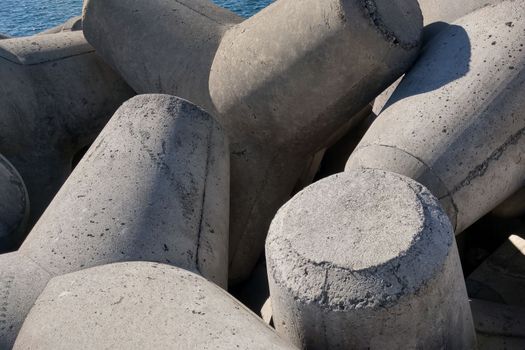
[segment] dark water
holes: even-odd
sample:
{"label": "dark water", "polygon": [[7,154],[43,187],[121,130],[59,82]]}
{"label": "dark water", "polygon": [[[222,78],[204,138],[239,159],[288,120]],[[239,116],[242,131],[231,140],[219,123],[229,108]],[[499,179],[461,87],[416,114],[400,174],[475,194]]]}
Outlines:
{"label": "dark water", "polygon": [[[62,23],[69,18],[81,14],[82,4],[82,0],[0,0],[0,33],[6,34],[12,36],[24,36],[34,34]],[[218,5],[231,10],[241,16],[245,17],[249,17],[256,13],[271,3],[274,0],[212,0]]]}

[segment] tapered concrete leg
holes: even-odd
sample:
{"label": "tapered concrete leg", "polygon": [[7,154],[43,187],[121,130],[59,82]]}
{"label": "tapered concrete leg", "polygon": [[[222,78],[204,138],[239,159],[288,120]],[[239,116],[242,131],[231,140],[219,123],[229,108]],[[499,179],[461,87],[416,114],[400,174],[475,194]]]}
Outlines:
{"label": "tapered concrete leg", "polygon": [[312,349],[474,349],[475,335],[459,258],[451,225],[435,197],[421,185],[401,175],[377,170],[362,170],[354,172],[342,173],[319,181],[298,194],[279,211],[272,223],[266,245],[266,253],[274,322],[277,332],[299,347]]}
{"label": "tapered concrete leg", "polygon": [[12,249],[14,242],[20,241],[20,236],[24,235],[29,213],[29,201],[25,185],[17,170],[0,154],[0,254],[8,251]]}
{"label": "tapered concrete leg", "polygon": [[[134,95],[133,91],[110,67],[103,63],[83,37],[82,31],[0,40],[0,76],[2,80],[0,87],[0,151],[13,165],[19,172],[26,184],[31,205],[28,228],[33,226],[71,172],[71,162],[76,152],[93,141],[105,124],[121,103]],[[17,247],[21,244],[22,240],[18,240]]]}
{"label": "tapered concrete leg", "polygon": [[85,2],[83,19],[86,36],[106,61],[113,65],[137,91],[170,93],[192,100],[214,114],[228,134],[231,145],[232,177],[230,247],[230,282],[235,283],[248,277],[264,247],[264,241],[271,219],[277,210],[289,197],[308,160],[317,152],[326,147],[330,137],[408,68],[418,53],[422,24],[420,11],[416,0],[385,1],[331,0],[322,3],[317,0],[279,0],[244,22],[210,5],[207,1],[138,0],[90,0]]}
{"label": "tapered concrete leg", "polygon": [[509,1],[479,10],[463,18],[442,32],[427,45],[421,57],[399,86],[389,102],[389,107],[378,117],[348,161],[346,169],[377,168],[396,172],[411,177],[426,186],[441,201],[458,234],[520,188],[525,181],[525,113],[523,95],[525,91],[525,50],[522,46],[525,41],[525,2]]}
{"label": "tapered concrete leg", "polygon": [[[113,262],[136,260],[156,261],[175,265],[197,272],[221,286],[226,286],[227,275],[229,168],[227,143],[220,127],[208,114],[185,100],[165,95],[143,95],[131,99],[119,109],[68,179],[25,241],[18,253],[29,258],[42,270],[54,276]],[[10,347],[26,315],[28,305],[32,305],[42,289],[38,287],[19,289],[23,285],[15,283],[6,288],[6,293],[20,299],[15,303],[9,303],[5,312],[10,323],[0,333],[0,349]],[[15,262],[4,263],[0,255],[0,274],[7,268],[15,281],[20,278]]]}
{"label": "tapered concrete leg", "polygon": [[76,16],[69,19],[65,22],[54,27],[45,30],[35,35],[55,34],[56,33],[74,31],[82,30],[82,17],[80,16]]}
{"label": "tapered concrete leg", "polygon": [[14,349],[128,349],[266,349],[295,349],[280,338],[256,316],[232,297],[212,283],[193,273],[171,266],[146,262],[133,262],[101,266],[53,278],[38,299],[25,322],[15,344]]}

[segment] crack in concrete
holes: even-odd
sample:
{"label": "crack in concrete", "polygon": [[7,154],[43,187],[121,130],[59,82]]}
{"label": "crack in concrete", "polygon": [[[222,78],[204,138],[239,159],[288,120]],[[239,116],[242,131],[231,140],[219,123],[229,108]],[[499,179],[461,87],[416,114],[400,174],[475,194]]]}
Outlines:
{"label": "crack in concrete", "polygon": [[471,181],[479,177],[484,176],[492,162],[499,160],[499,159],[508,148],[511,145],[517,144],[520,140],[525,134],[525,127],[512,135],[501,145],[495,150],[491,153],[487,159],[480,164],[476,166],[473,170],[469,172],[467,176],[454,187],[450,194],[452,195],[458,192],[463,188],[470,185]]}

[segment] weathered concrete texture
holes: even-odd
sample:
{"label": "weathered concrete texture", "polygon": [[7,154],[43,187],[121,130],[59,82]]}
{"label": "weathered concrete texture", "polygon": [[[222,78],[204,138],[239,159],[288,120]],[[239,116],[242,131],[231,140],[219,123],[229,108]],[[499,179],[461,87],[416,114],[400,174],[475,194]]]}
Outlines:
{"label": "weathered concrete texture", "polygon": [[523,216],[525,215],[525,187],[523,187],[520,189],[495,208],[491,213],[495,216],[503,218],[511,218]]}
{"label": "weathered concrete texture", "polygon": [[287,199],[311,156],[325,147],[330,136],[408,68],[418,53],[423,18],[416,0],[385,1],[333,0],[322,2],[315,0],[279,0],[244,22],[224,10],[220,10],[205,0],[192,1],[87,0],[84,7],[84,30],[88,39],[108,62],[114,66],[137,91],[170,93],[189,99],[213,113],[224,127],[230,138],[232,162],[232,179],[230,247],[230,281],[235,282],[245,279],[250,273],[263,249],[267,229],[274,214]]}
{"label": "weathered concrete texture", "polygon": [[389,102],[389,107],[378,117],[348,161],[346,169],[377,168],[397,172],[413,178],[427,187],[440,199],[458,234],[520,188],[525,180],[525,115],[522,96],[525,92],[525,3],[511,1],[478,10],[445,29],[426,46],[421,57],[399,86]]}
{"label": "weathered concrete texture", "polygon": [[0,254],[0,349],[11,349],[16,337],[25,317],[29,312],[33,304],[52,276],[30,259],[19,253]]}
{"label": "weathered concrete texture", "polygon": [[512,305],[507,305],[479,300],[473,298],[470,302],[477,334],[478,344],[478,350],[485,350],[504,349],[509,350],[521,350],[525,348],[525,308]]}
{"label": "weathered concrete texture", "polygon": [[130,87],[108,66],[99,59],[94,50],[85,40],[81,31],[57,34],[0,40],[0,75],[2,79],[0,86],[0,151],[20,173],[27,187],[31,206],[29,227],[38,219],[71,171],[71,162],[74,155],[79,149],[91,143],[120,104],[134,94]]}
{"label": "weathered concrete texture", "polygon": [[62,32],[66,32],[82,30],[82,18],[81,16],[77,16],[69,19],[65,22],[59,25],[52,28],[50,28],[39,33],[37,35],[49,34],[53,34]]}
{"label": "weathered concrete texture", "polygon": [[295,345],[310,349],[469,349],[475,347],[475,336],[458,254],[451,225],[435,197],[421,185],[401,175],[377,170],[361,170],[331,176],[316,183],[301,192],[280,209],[272,223],[266,244],[266,254],[274,323],[278,333],[291,340]]}
{"label": "weathered concrete texture", "polygon": [[20,240],[20,235],[24,235],[29,213],[29,201],[25,185],[17,170],[0,154],[0,253],[4,253],[12,249],[14,243]]}
{"label": "weathered concrete texture", "polygon": [[236,300],[218,287],[196,274],[171,266],[146,262],[133,262],[101,266],[53,278],[38,299],[27,318],[15,344],[14,349],[133,349],[288,349],[295,349],[276,335],[274,331]]}
{"label": "weathered concrete texture", "polygon": [[[205,112],[185,100],[165,95],[147,95],[136,97],[127,102],[119,109],[73,172],[22,245],[18,253],[29,258],[41,269],[54,276],[113,262],[136,260],[154,261],[172,264],[198,272],[210,280],[222,286],[227,282],[228,249],[229,167],[227,142],[219,125]],[[26,315],[27,305],[32,305],[42,290],[36,286],[20,291],[16,280],[20,278],[15,263],[5,263],[0,255],[0,275],[7,268],[14,283],[3,288],[6,295],[21,296],[19,302],[8,304],[4,313],[9,323],[0,334],[0,348],[9,348]]]}
{"label": "weathered concrete texture", "polygon": [[467,279],[467,286],[470,297],[513,305],[519,305],[525,307],[525,239],[513,234],[503,245],[479,266]]}
{"label": "weathered concrete texture", "polygon": [[435,22],[443,22],[450,23],[476,10],[489,5],[500,3],[505,0],[464,0],[460,1],[450,0],[418,0],[422,11],[425,25],[431,24]]}

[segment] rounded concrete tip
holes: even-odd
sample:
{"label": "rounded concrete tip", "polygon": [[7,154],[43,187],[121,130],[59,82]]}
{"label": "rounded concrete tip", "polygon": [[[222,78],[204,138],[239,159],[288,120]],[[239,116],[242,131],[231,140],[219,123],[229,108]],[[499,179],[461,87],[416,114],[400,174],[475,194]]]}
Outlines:
{"label": "rounded concrete tip", "polygon": [[421,30],[423,26],[423,18],[420,7],[418,2],[414,0],[400,0],[396,1],[388,0],[358,0],[368,16],[375,26],[388,41],[395,45],[398,45],[406,49],[412,49],[420,45],[421,34]]}
{"label": "rounded concrete tip", "polygon": [[466,349],[475,344],[475,336],[464,282],[451,224],[436,198],[422,185],[404,176],[386,171],[366,169],[339,174],[323,179],[299,193],[278,212],[272,223],[266,243],[266,255],[274,321],[277,331],[298,346],[314,349],[381,348],[430,348]]}
{"label": "rounded concrete tip", "polygon": [[[267,242],[267,253],[276,270],[274,277],[297,293],[297,297],[307,302],[320,303],[331,309],[348,309],[377,306],[393,302],[410,292],[415,292],[440,269],[448,254],[453,237],[451,224],[432,194],[421,185],[404,176],[378,170],[364,170],[339,174],[321,181],[303,191],[282,208],[272,224]],[[327,271],[332,271],[340,277],[325,282]],[[322,284],[323,288],[311,288]]]}
{"label": "rounded concrete tip", "polygon": [[128,262],[100,266],[56,277],[50,281],[29,313],[17,338],[14,349],[36,348],[41,349],[196,349],[254,349],[293,350],[292,346],[277,336],[275,332],[235,299],[211,282],[198,275],[176,267],[148,262]]}

